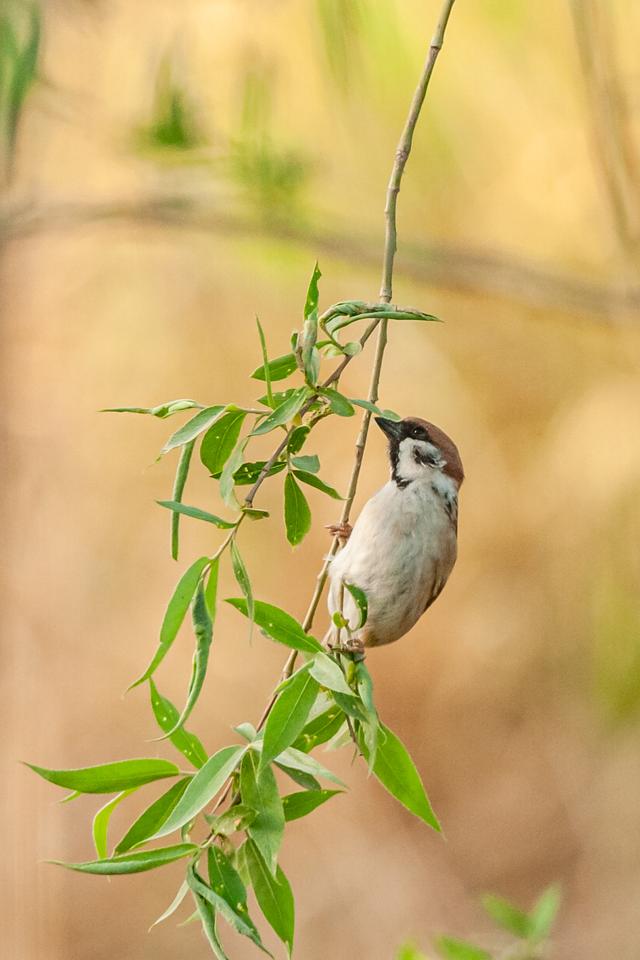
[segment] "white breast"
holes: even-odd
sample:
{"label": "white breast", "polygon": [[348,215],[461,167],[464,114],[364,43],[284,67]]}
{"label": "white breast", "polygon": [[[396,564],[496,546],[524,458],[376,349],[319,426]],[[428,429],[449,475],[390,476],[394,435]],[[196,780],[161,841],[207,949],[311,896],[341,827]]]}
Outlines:
{"label": "white breast", "polygon": [[[438,488],[431,481],[410,483],[404,490],[391,480],[366,504],[354,527],[348,543],[331,563],[330,572],[329,610],[331,614],[339,608],[341,585],[344,581],[359,586],[367,594],[369,609],[367,624],[360,633],[366,645],[386,644],[399,638],[411,628],[444,586],[456,560],[456,533],[444,494],[455,501],[457,490],[450,479],[441,476],[442,480]],[[345,590],[343,613],[351,623],[357,623],[357,613],[351,595]],[[442,490],[442,482],[453,488]]]}

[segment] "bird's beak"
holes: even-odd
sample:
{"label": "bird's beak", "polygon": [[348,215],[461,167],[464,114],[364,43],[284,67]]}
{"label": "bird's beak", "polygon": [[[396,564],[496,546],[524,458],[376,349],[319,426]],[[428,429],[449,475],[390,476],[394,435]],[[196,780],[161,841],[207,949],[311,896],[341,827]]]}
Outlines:
{"label": "bird's beak", "polygon": [[374,417],[375,421],[380,428],[390,440],[399,440],[401,435],[401,422],[381,417]]}

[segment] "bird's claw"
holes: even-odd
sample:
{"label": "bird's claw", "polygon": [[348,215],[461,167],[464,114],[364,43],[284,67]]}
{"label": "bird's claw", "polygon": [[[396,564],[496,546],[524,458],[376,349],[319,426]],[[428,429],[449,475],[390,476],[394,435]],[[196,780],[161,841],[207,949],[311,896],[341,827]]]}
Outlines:
{"label": "bird's claw", "polygon": [[331,536],[336,537],[343,541],[347,541],[351,535],[352,529],[351,525],[347,522],[338,522],[340,523],[326,525],[326,529],[330,531]]}
{"label": "bird's claw", "polygon": [[363,639],[350,636],[346,639],[336,643],[328,642],[329,649],[337,653],[342,654],[355,661],[361,661],[365,659],[365,648]]}

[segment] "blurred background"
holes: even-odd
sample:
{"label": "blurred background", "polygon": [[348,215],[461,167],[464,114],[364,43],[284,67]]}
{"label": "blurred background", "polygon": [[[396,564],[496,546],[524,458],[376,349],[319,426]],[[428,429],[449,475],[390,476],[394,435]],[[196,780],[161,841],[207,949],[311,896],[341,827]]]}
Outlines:
{"label": "blurred background", "polygon": [[[179,421],[97,414],[101,407],[192,397],[204,403],[253,400],[261,389],[246,376],[260,361],[253,317],[260,314],[272,356],[286,351],[316,256],[323,271],[322,302],[377,296],[383,231],[382,212],[391,159],[440,5],[431,0],[52,0],[38,6],[4,0],[0,9],[0,272],[3,501],[2,804],[5,956],[19,960],[206,957],[199,926],[147,928],[173,897],[182,867],[112,882],[65,872],[41,860],[91,858],[90,820],[100,798],[58,806],[59,792],[17,764],[20,759],[66,768],[130,756],[171,754],[171,748],[145,742],[156,733],[144,690],[120,695],[148,660],[178,568],[169,558],[167,517],[153,502],[170,494],[175,462],[154,458]],[[447,837],[443,841],[404,811],[344,753],[329,758],[353,789],[290,830],[282,861],[298,895],[297,956],[388,960],[408,937],[428,951],[431,936],[444,931],[499,948],[500,940],[476,903],[488,889],[528,907],[548,882],[561,881],[565,892],[552,954],[553,960],[636,960],[640,955],[640,299],[640,103],[638,99],[640,8],[631,0],[551,2],[475,0],[456,4],[401,192],[395,299],[443,317],[445,325],[394,325],[382,379],[382,405],[432,419],[456,438],[465,463],[458,567],[441,599],[407,638],[368,657],[382,715],[414,754]],[[211,752],[228,741],[233,723],[256,719],[280,669],[283,652],[258,635],[249,648],[245,630],[231,611],[219,618],[208,685],[191,723]],[[337,520],[336,503],[311,491],[315,526],[295,553],[284,541],[278,478],[259,495],[274,517],[241,535],[256,594],[302,616],[328,539],[323,524]],[[356,419],[324,422],[315,434],[325,480],[345,490],[358,423]],[[185,634],[157,675],[162,691],[180,701],[189,671],[191,639]],[[383,438],[375,431],[367,450],[355,511],[387,475]],[[211,547],[217,535],[186,522],[181,565]],[[347,372],[350,396],[366,396],[371,346]],[[212,483],[194,470],[186,501],[216,509]],[[113,816],[114,837],[130,822],[135,798]],[[233,959],[252,956],[252,945],[228,940]],[[225,570],[224,596],[237,591]]]}

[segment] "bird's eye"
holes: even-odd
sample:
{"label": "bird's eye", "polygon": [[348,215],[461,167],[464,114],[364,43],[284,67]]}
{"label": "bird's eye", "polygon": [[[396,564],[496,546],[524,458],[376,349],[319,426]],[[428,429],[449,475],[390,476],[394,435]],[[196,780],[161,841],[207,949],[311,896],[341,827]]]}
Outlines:
{"label": "bird's eye", "polygon": [[416,439],[427,439],[426,431],[422,427],[417,426],[412,429],[412,437]]}

